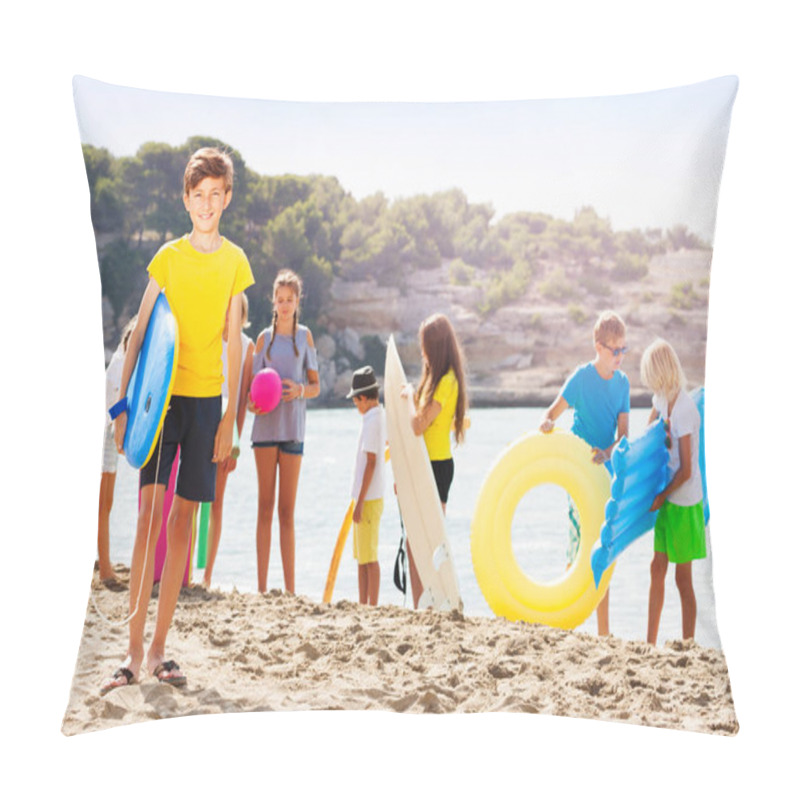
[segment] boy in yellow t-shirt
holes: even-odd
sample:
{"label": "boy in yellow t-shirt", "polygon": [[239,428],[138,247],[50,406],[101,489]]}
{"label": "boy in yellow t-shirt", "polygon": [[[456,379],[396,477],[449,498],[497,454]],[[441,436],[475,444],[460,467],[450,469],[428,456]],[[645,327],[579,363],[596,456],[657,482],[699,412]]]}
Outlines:
{"label": "boy in yellow t-shirt", "polygon": [[[148,267],[149,277],[126,354],[119,395],[123,401],[158,293],[164,291],[176,318],[179,334],[178,366],[170,405],[163,424],[162,441],[140,472],[140,506],[131,564],[129,641],[126,659],[101,689],[101,694],[137,682],[142,665],[161,682],[181,687],[187,680],[176,663],[165,658],[165,643],[178,598],[190,545],[192,518],[200,502],[213,501],[217,463],[230,456],[237,405],[236,395],[241,364],[241,341],[232,336],[228,348],[229,400],[225,414],[221,416],[222,360],[222,335],[227,312],[232,330],[239,330],[242,303],[238,296],[255,281],[244,252],[219,234],[219,222],[232,197],[233,165],[229,156],[215,148],[202,148],[191,155],[184,174],[184,204],[192,223],[192,233],[162,246]],[[161,579],[155,631],[145,659],[144,632],[148,604],[153,584],[155,546],[160,529],[166,485],[179,446],[180,460],[175,496],[167,524],[167,551]],[[121,453],[128,415],[123,411],[115,420],[115,441]]]}

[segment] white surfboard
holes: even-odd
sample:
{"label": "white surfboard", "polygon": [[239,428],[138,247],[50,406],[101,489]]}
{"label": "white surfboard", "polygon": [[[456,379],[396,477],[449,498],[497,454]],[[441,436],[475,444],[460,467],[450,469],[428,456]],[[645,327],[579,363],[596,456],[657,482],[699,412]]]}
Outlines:
{"label": "white surfboard", "polygon": [[384,392],[390,459],[403,522],[423,588],[419,603],[420,607],[432,607],[438,610],[463,609],[450,548],[446,536],[445,521],[432,469],[423,437],[414,435],[410,420],[413,409],[413,397],[400,397],[407,380],[392,336],[387,346],[384,384]]}

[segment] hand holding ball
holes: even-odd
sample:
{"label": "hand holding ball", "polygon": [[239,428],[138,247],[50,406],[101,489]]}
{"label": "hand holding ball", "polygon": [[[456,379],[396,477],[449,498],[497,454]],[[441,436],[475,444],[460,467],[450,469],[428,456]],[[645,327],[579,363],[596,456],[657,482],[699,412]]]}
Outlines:
{"label": "hand holding ball", "polygon": [[254,405],[260,412],[267,413],[273,410],[277,406],[280,401],[282,392],[282,385],[281,378],[275,370],[270,368],[265,368],[257,373],[253,379],[251,386],[250,393],[251,398]]}

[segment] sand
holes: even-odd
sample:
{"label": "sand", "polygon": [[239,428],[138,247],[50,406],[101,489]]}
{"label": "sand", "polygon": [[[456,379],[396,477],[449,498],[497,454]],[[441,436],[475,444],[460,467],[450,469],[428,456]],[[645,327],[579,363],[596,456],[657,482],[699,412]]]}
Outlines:
{"label": "sand", "polygon": [[[69,735],[142,721],[187,715],[241,712],[339,709],[431,713],[504,711],[589,718],[733,736],[738,729],[724,654],[689,641],[672,641],[660,647],[501,619],[465,617],[457,612],[414,611],[391,605],[369,607],[343,600],[328,605],[273,590],[265,595],[212,591],[196,586],[183,589],[168,641],[168,656],[177,660],[189,680],[184,688],[165,686],[143,673],[138,683],[100,696],[98,690],[125,655],[127,629],[112,627],[95,610],[117,621],[126,616],[128,594],[103,587],[95,576],[62,733]],[[152,631],[156,602],[150,603],[147,631]]]}

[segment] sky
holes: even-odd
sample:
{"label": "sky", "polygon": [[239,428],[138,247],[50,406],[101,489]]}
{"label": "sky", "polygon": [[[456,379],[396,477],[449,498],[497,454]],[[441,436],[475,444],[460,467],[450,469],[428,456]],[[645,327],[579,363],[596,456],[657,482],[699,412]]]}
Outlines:
{"label": "sky", "polygon": [[133,155],[144,141],[161,141],[177,147],[196,134],[218,138],[239,150],[250,168],[261,174],[333,174],[358,200],[379,190],[392,199],[460,187],[472,203],[490,203],[499,217],[513,211],[536,211],[569,220],[581,206],[591,205],[618,230],[684,224],[707,241],[713,240],[718,184],[724,158],[729,112],[737,81],[730,76],[682,87],[629,95],[562,100],[438,103],[319,103],[254,100],[162,92],[116,86],[83,77],[75,78],[75,96],[82,141],[111,151],[115,156]]}

